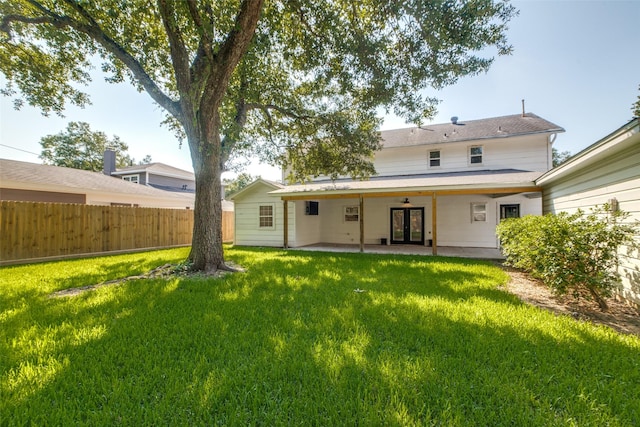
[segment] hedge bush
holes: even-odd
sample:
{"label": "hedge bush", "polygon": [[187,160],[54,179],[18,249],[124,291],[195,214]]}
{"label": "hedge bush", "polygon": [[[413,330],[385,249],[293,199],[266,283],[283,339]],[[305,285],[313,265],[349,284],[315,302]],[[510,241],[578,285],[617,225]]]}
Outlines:
{"label": "hedge bush", "polygon": [[507,264],[526,270],[549,286],[558,294],[565,294],[570,291],[576,296],[586,293],[594,298],[602,310],[608,309],[605,298],[611,295],[620,279],[615,267],[619,264],[619,249],[622,245],[632,248],[638,246],[633,237],[638,231],[638,223],[624,222],[630,217],[628,213],[618,210],[612,212],[608,204],[591,209],[588,214],[581,210],[571,214],[565,212],[540,216],[529,216],[504,220],[497,226],[497,232]]}

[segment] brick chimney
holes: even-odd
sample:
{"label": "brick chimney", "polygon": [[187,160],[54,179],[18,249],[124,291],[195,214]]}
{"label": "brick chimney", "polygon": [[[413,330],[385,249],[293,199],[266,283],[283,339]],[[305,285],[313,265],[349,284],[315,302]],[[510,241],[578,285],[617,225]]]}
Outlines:
{"label": "brick chimney", "polygon": [[112,173],[116,171],[116,151],[109,149],[104,150],[103,163],[103,173],[106,175],[111,176]]}

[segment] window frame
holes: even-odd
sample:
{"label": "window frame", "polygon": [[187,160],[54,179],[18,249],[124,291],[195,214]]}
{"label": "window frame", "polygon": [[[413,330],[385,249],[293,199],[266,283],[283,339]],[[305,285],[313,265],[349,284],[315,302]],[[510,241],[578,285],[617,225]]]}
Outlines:
{"label": "window frame", "polygon": [[343,209],[343,222],[347,223],[348,222],[359,222],[360,218],[360,210],[359,206],[355,205],[350,205],[348,206],[344,206]]}
{"label": "window frame", "polygon": [[[484,146],[482,145],[473,145],[468,147],[468,162],[470,166],[476,166],[483,165],[484,159]],[[480,154],[473,154],[473,149],[480,149]],[[479,157],[480,161],[478,162],[474,162],[473,159]]]}
{"label": "window frame", "polygon": [[123,175],[122,178],[123,180],[137,184],[140,184],[140,176],[137,174],[132,174],[128,175]]}
{"label": "window frame", "polygon": [[[429,150],[428,153],[428,167],[431,168],[440,168],[441,166],[441,162],[442,158],[441,151],[440,149],[435,149],[433,150]],[[437,158],[432,158],[432,153],[437,153]],[[437,165],[433,165],[431,161],[437,161]]]}
{"label": "window frame", "polygon": [[[265,204],[258,204],[258,229],[263,230],[271,230],[275,229],[275,205],[272,203]],[[270,208],[271,211],[270,214],[262,214],[262,208]],[[263,219],[270,219],[271,225],[263,225]]]}
{"label": "window frame", "polygon": [[[470,217],[471,223],[482,222],[487,222],[487,208],[488,202],[472,202],[470,205]],[[475,209],[481,207],[483,209]]]}

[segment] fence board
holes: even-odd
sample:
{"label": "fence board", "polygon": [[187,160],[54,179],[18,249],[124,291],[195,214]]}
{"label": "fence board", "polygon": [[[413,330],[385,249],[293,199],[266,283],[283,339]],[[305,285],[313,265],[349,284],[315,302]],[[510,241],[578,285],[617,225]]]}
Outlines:
{"label": "fence board", "polygon": [[[40,258],[129,250],[187,245],[191,244],[194,219],[193,210],[182,210],[151,208],[27,202],[0,201],[0,262]],[[233,212],[223,212],[223,242],[233,241]]]}

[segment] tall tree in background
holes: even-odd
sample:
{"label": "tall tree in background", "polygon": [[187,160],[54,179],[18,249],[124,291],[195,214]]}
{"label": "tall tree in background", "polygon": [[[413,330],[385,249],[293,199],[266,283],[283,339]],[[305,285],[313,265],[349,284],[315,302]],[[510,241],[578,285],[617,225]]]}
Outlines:
{"label": "tall tree in background", "polygon": [[[638,95],[638,99],[637,100],[632,106],[632,110],[634,117],[639,118],[640,118],[640,95]],[[639,85],[639,89],[640,91],[640,87]]]}
{"label": "tall tree in background", "polygon": [[225,198],[228,199],[235,194],[246,187],[261,176],[254,176],[248,173],[244,172],[239,174],[233,179],[228,179],[224,180],[225,188]]}
{"label": "tall tree in background", "polygon": [[556,167],[563,163],[567,161],[571,156],[572,155],[570,151],[564,151],[560,152],[557,148],[552,148],[552,167]]}
{"label": "tall tree in background", "polygon": [[40,139],[42,149],[40,157],[44,164],[87,170],[98,172],[103,170],[105,149],[110,148],[116,152],[116,167],[128,167],[134,160],[127,154],[128,146],[119,137],[114,135],[113,139],[109,139],[105,133],[99,131],[95,132],[90,129],[90,125],[85,122],[70,122],[67,126],[66,131],[53,135],[48,135]]}
{"label": "tall tree in background", "polygon": [[44,113],[63,111],[66,101],[83,106],[89,100],[76,84],[88,82],[91,63],[98,56],[110,82],[130,81],[138,90],[145,91],[167,112],[167,123],[187,139],[196,179],[195,222],[190,258],[194,269],[208,271],[225,267],[222,247],[220,186],[223,167],[236,156],[259,154],[262,158],[292,171],[291,179],[304,180],[317,175],[366,177],[375,172],[370,159],[379,145],[377,112],[391,111],[413,123],[432,118],[438,100],[425,95],[425,90],[455,83],[459,77],[487,71],[494,58],[479,54],[493,48],[498,55],[511,52],[505,36],[507,22],[517,13],[507,0],[446,1],[330,0],[223,0],[217,1],[183,0],[92,1],[84,0],[0,0],[0,68],[8,83],[2,92],[18,96],[17,107],[23,102],[41,107]]}

